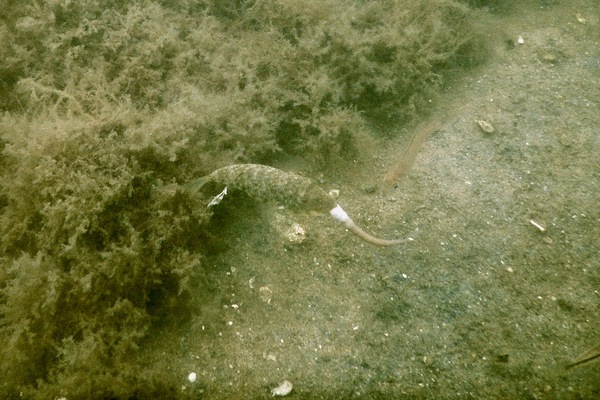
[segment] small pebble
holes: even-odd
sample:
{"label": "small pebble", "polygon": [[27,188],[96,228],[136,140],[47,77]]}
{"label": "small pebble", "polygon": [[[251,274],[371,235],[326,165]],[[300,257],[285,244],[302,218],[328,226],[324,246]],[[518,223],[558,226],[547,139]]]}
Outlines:
{"label": "small pebble", "polygon": [[482,132],[490,134],[495,132],[495,129],[491,123],[485,120],[477,119],[475,119],[476,124],[478,125]]}
{"label": "small pebble", "polygon": [[196,380],[197,376],[195,372],[191,372],[188,376],[188,380],[190,383],[194,383]]}

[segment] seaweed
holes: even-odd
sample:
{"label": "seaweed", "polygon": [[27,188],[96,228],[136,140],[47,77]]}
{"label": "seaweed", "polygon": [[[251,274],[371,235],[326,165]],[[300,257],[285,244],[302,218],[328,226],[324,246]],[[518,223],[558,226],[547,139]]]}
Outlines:
{"label": "seaweed", "polygon": [[[0,216],[3,225],[0,229],[3,269],[0,294],[1,336],[6,344],[1,351],[4,362],[0,371],[13,388],[32,390],[41,383],[52,393],[52,389],[87,379],[86,367],[106,374],[127,361],[135,351],[153,323],[166,318],[164,305],[174,302],[184,308],[194,281],[202,274],[200,259],[202,227],[209,217],[197,196],[187,196],[173,178],[184,169],[173,167],[171,180],[160,179],[167,172],[162,164],[170,155],[184,152],[176,145],[140,162],[142,151],[115,131],[106,134],[107,127],[79,118],[62,118],[53,124],[47,118],[41,126],[19,118],[6,118],[1,131],[7,143],[3,156],[7,167],[0,179],[7,200]],[[108,388],[89,380],[86,386],[78,386],[83,397]],[[115,382],[127,378],[125,373],[112,378]]]}
{"label": "seaweed", "polygon": [[0,124],[0,337],[3,341],[0,396],[5,397],[55,398],[65,395],[86,398],[130,398],[163,391],[168,398],[179,385],[175,380],[158,382],[150,371],[137,378],[136,354],[149,333],[178,307],[181,315],[192,313],[187,302],[202,291],[202,264],[210,215],[204,196],[188,194],[187,183],[223,166],[241,162],[268,163],[275,156],[298,155],[323,168],[356,155],[355,138],[372,133],[368,126],[381,121],[402,122],[414,117],[452,68],[463,68],[476,59],[480,38],[470,8],[453,0],[406,1],[229,1],[139,1],[84,0],[7,2],[0,11],[0,107],[3,114]]}
{"label": "seaweed", "polygon": [[4,12],[4,42],[0,47],[0,54],[6,62],[0,72],[4,77],[6,95],[0,107],[10,110],[38,110],[50,105],[62,112],[97,115],[110,109],[110,105],[128,103],[136,110],[165,115],[185,111],[185,128],[197,131],[207,140],[205,150],[226,155],[233,162],[267,160],[276,152],[297,153],[324,165],[335,155],[353,157],[352,137],[368,132],[368,124],[408,121],[416,116],[443,81],[446,71],[467,66],[480,60],[482,36],[468,7],[452,0],[360,2],[340,0],[323,2],[199,2],[195,7],[183,1],[166,4],[145,2],[129,7],[125,4],[101,1],[31,3],[25,7],[11,5]]}

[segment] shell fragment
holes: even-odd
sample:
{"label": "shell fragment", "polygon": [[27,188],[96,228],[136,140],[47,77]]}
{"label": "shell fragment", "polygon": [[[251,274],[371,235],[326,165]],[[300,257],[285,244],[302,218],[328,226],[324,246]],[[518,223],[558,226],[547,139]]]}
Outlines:
{"label": "shell fragment", "polygon": [[265,286],[259,288],[260,298],[268,304],[270,304],[272,297],[273,293],[271,289],[269,287]]}
{"label": "shell fragment", "polygon": [[272,396],[285,396],[292,392],[293,387],[292,383],[287,380],[285,380],[279,384],[280,385],[271,390]]}
{"label": "shell fragment", "polygon": [[546,229],[540,224],[534,220],[532,219],[531,218],[529,222],[531,223],[531,224],[542,232],[544,232]]}

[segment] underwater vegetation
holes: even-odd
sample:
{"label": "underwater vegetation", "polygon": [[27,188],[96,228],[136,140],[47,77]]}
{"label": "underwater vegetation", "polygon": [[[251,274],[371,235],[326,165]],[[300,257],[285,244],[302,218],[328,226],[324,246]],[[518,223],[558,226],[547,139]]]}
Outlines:
{"label": "underwater vegetation", "polygon": [[467,4],[449,0],[398,1],[165,1],[22,1],[7,1],[0,12],[0,174],[0,337],[1,341],[0,396],[10,398],[21,394],[29,398],[146,398],[152,396],[185,397],[177,390],[180,383],[159,367],[144,365],[136,358],[150,331],[168,319],[192,315],[191,299],[203,290],[202,256],[207,250],[208,199],[184,191],[185,184],[222,166],[238,162],[267,162],[275,153],[300,155],[321,166],[352,154],[354,137],[367,133],[368,124],[412,119],[442,82],[446,71],[478,63],[485,53],[475,19]]}

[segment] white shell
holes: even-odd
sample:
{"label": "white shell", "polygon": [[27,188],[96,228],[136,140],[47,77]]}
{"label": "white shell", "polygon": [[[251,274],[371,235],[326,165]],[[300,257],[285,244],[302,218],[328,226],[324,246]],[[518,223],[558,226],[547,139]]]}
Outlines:
{"label": "white shell", "polygon": [[194,383],[196,380],[197,376],[195,372],[191,372],[188,376],[188,380],[190,383]]}
{"label": "white shell", "polygon": [[279,384],[276,388],[272,389],[271,394],[272,392],[272,396],[285,396],[289,394],[292,391],[293,387],[292,383],[287,380],[285,380]]}

